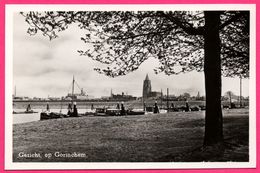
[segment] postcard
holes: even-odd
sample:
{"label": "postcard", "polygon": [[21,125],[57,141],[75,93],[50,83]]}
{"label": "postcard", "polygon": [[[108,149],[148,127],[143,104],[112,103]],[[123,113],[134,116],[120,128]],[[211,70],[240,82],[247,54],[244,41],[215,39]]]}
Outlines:
{"label": "postcard", "polygon": [[164,4],[144,4],[140,5],[126,4],[97,4],[93,5],[59,4],[25,4],[6,4],[5,9],[5,71],[5,170],[50,170],[137,169],[173,169],[256,168],[256,17],[256,5],[252,4]]}

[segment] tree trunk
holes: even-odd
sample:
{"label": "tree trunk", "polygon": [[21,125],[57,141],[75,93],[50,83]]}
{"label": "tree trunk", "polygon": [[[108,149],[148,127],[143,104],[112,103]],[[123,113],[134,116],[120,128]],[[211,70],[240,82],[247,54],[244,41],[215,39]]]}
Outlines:
{"label": "tree trunk", "polygon": [[206,97],[206,108],[205,127],[204,146],[209,146],[223,141],[223,121],[221,105],[221,69],[220,46],[219,28],[220,22],[220,16],[219,12],[213,11],[205,11],[205,22],[204,45],[204,49],[205,53],[204,66],[205,81]]}

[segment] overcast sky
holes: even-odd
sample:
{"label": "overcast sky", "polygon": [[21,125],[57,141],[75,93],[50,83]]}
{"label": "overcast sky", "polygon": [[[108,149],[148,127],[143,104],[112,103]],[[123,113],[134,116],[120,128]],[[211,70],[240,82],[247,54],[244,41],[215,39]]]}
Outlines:
{"label": "overcast sky", "polygon": [[[16,87],[16,92],[17,96],[41,97],[46,97],[50,96],[55,97],[65,96],[70,91],[73,74],[80,87],[84,89],[88,94],[97,97],[110,95],[111,88],[115,94],[123,92],[136,96],[142,96],[142,91],[143,81],[147,73],[152,82],[152,91],[159,91],[163,89],[164,94],[169,87],[170,94],[178,95],[188,91],[192,95],[197,95],[198,91],[203,96],[205,92],[204,87],[204,77],[203,73],[193,72],[177,75],[166,76],[164,73],[156,75],[152,69],[158,65],[156,59],[150,59],[141,65],[138,70],[127,75],[115,78],[112,78],[99,74],[92,69],[101,65],[85,56],[79,56],[77,50],[84,49],[84,44],[79,37],[84,35],[84,31],[72,25],[68,30],[59,34],[59,38],[49,41],[49,39],[39,34],[30,37],[27,33],[28,24],[24,20],[23,16],[16,14],[14,16],[14,37],[13,78],[13,82]],[[229,90],[239,95],[239,78],[223,78],[222,85],[222,94]],[[247,97],[249,92],[248,84],[248,80],[243,80],[243,95]],[[75,91],[79,92],[79,88]]]}

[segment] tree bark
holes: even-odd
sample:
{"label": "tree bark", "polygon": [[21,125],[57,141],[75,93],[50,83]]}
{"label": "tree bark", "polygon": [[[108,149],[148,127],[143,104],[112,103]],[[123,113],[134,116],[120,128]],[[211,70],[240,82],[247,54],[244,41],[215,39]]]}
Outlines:
{"label": "tree bark", "polygon": [[205,86],[206,94],[206,108],[205,127],[204,146],[209,146],[223,141],[223,121],[221,103],[221,69],[220,46],[219,28],[220,24],[220,13],[216,11],[205,11],[205,22],[204,45],[204,49],[205,53],[204,62]]}

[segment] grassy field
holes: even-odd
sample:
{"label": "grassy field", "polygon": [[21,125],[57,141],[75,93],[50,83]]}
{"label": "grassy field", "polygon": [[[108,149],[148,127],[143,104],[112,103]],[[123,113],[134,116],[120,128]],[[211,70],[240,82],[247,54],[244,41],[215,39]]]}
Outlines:
{"label": "grassy field", "polygon": [[[64,162],[157,162],[162,161],[166,162],[173,161],[179,162],[194,161],[248,161],[248,109],[235,109],[231,110],[224,110],[224,127],[225,145],[221,146],[215,146],[211,148],[202,148],[204,129],[204,112],[176,112],[165,114],[150,114],[138,116],[108,117],[87,117],[60,119],[42,121],[13,125],[13,160],[16,162]],[[28,157],[28,154],[38,153],[41,157]],[[78,155],[73,157],[73,153]],[[27,154],[25,158],[24,154]]]}

